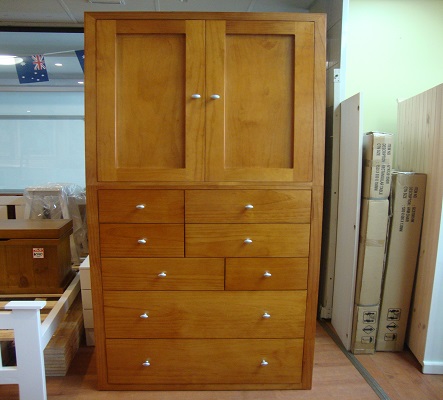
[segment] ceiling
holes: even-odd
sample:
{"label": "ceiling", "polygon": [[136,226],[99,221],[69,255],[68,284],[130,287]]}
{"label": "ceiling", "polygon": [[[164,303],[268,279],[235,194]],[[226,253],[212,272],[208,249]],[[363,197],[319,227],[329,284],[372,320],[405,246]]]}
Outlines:
{"label": "ceiling", "polygon": [[[51,88],[63,88],[71,90],[82,90],[83,72],[74,51],[83,49],[83,35],[82,31],[85,12],[93,12],[116,11],[120,12],[139,11],[190,11],[227,12],[307,12],[317,0],[37,0],[0,0],[0,55],[30,56],[36,54],[44,54],[49,78],[49,82],[43,82],[19,85],[15,66],[8,66],[0,65],[0,90],[39,90]],[[61,67],[54,66],[60,62]]]}

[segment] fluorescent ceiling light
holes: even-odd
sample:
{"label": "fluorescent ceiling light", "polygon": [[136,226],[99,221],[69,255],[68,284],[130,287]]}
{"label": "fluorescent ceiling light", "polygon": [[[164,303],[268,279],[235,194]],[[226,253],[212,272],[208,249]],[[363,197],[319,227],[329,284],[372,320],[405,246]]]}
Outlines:
{"label": "fluorescent ceiling light", "polygon": [[14,56],[8,55],[0,55],[0,65],[14,65],[22,62],[23,60],[22,58]]}
{"label": "fluorescent ceiling light", "polygon": [[89,0],[90,3],[97,4],[119,4],[123,5],[125,4],[125,0]]}

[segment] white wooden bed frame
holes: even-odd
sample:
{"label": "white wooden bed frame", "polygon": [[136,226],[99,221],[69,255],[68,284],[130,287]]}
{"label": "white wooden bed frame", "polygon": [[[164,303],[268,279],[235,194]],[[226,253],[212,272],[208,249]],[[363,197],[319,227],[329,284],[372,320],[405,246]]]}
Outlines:
{"label": "white wooden bed frame", "polygon": [[43,353],[45,348],[64,316],[71,306],[80,290],[80,277],[78,272],[75,277],[46,318],[42,324],[40,317],[40,311],[45,305],[46,301],[10,301],[5,307],[6,311],[0,311],[0,329],[14,329],[14,334],[16,357],[16,367],[3,367],[0,353],[0,384],[19,384],[20,400],[47,400],[45,366]]}

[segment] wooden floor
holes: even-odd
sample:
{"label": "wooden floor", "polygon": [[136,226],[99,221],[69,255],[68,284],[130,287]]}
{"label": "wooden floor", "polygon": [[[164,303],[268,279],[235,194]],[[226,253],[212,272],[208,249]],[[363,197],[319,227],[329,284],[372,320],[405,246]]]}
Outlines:
{"label": "wooden floor", "polygon": [[[63,377],[47,377],[48,400],[118,400],[273,400],[295,400],[299,399],[338,400],[376,400],[380,398],[322,327],[318,323],[313,380],[313,389],[308,391],[269,391],[195,392],[100,392],[95,389],[96,369],[93,347],[81,346],[67,375]],[[357,358],[377,381],[388,395],[385,399],[400,400],[443,400],[443,375],[421,375],[418,362],[409,352],[395,353],[379,353],[369,356],[358,356]],[[19,400],[17,385],[0,385],[0,400]]]}

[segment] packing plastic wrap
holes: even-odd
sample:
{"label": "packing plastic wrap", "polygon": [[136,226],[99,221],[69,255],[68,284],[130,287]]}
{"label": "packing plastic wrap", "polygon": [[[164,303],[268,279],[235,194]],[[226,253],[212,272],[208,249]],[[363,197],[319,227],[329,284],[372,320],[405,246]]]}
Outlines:
{"label": "packing plastic wrap", "polygon": [[84,189],[78,185],[67,183],[49,183],[45,185],[28,187],[24,190],[25,204],[25,218],[34,219],[73,219],[73,235],[78,257],[84,257],[88,255],[86,212],[86,194]]}

